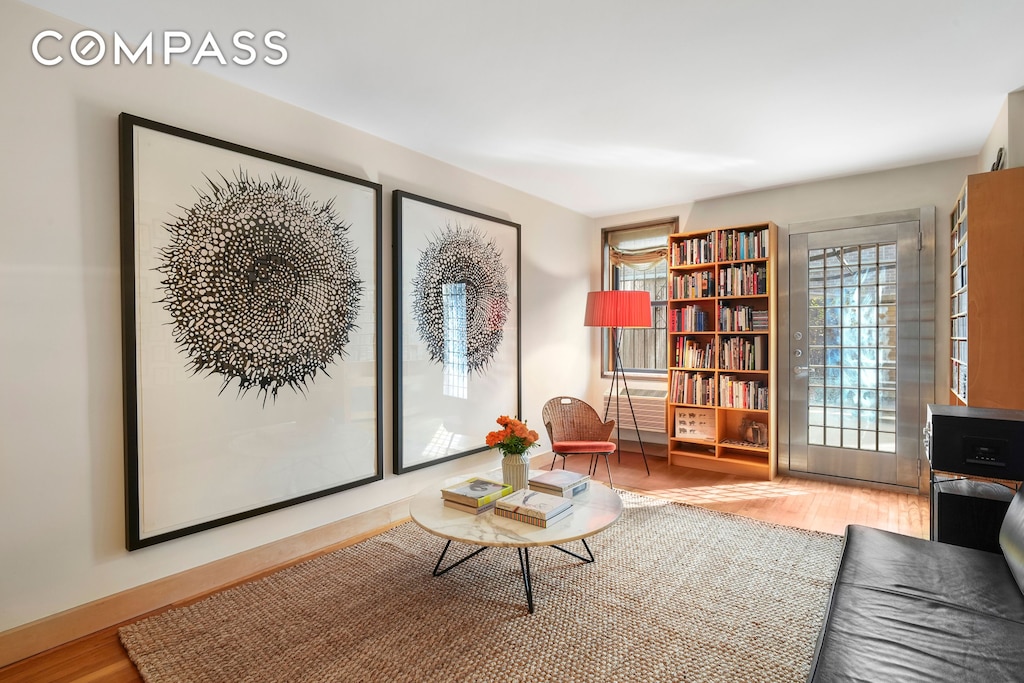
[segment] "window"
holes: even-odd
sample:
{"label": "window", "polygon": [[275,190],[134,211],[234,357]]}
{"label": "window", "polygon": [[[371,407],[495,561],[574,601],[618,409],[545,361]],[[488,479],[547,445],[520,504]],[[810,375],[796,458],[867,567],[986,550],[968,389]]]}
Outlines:
{"label": "window", "polygon": [[[624,372],[629,373],[665,377],[667,370],[667,329],[668,235],[678,231],[678,218],[648,223],[605,229],[603,233],[603,276],[606,289],[645,290],[650,293],[652,304],[652,327],[645,329],[622,329],[620,351]],[[614,368],[614,355],[611,351],[611,331],[609,330],[603,342],[604,370],[610,373]]]}

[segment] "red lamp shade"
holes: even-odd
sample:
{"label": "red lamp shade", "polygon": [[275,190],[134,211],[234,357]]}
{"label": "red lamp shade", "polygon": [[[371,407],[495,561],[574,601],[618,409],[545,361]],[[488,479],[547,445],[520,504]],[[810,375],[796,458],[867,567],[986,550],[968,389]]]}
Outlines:
{"label": "red lamp shade", "polygon": [[652,326],[651,309],[651,301],[649,291],[604,290],[588,293],[584,325],[594,327],[631,328],[643,328]]}

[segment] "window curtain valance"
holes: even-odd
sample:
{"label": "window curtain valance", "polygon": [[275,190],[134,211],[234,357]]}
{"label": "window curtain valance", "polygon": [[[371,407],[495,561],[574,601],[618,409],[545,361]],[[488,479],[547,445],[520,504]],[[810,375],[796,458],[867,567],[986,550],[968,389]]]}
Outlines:
{"label": "window curtain valance", "polygon": [[637,270],[648,270],[668,258],[667,236],[674,225],[667,223],[639,228],[615,231],[608,234],[609,260],[613,266],[625,265]]}

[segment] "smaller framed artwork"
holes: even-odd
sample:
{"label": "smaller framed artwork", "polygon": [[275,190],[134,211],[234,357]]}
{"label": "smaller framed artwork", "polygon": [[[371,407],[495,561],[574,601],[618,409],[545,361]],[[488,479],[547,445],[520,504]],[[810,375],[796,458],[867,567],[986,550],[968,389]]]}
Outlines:
{"label": "smaller framed artwork", "polygon": [[120,118],[121,218],[127,548],[134,550],[382,479],[380,269],[381,185],[361,179],[123,113]]}
{"label": "smaller framed artwork", "polygon": [[520,225],[513,222],[402,191],[393,191],[394,291],[394,472],[400,474],[489,449],[484,440],[499,415],[520,415]]}
{"label": "smaller framed artwork", "polygon": [[685,439],[715,441],[716,437],[716,418],[714,409],[709,409],[682,407],[676,407],[675,412],[675,427],[674,434],[676,438]]}

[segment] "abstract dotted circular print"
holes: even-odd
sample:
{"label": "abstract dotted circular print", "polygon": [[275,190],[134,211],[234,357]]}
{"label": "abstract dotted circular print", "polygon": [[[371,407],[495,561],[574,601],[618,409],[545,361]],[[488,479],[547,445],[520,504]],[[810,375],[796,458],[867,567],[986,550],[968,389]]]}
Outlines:
{"label": "abstract dotted circular print", "polygon": [[163,298],[160,302],[173,318],[173,338],[188,357],[191,372],[221,375],[221,393],[237,379],[239,396],[254,388],[266,398],[286,386],[303,393],[319,371],[342,356],[353,332],[364,286],[357,275],[356,250],[348,236],[349,227],[336,216],[332,201],[317,204],[297,182],[275,176],[268,182],[253,178],[242,170],[232,179],[209,180],[209,188],[200,194],[200,200],[166,225],[172,238],[160,252]]}
{"label": "abstract dotted circular print", "polygon": [[510,308],[507,275],[501,251],[492,239],[488,239],[474,227],[464,228],[457,224],[447,225],[427,246],[421,254],[412,283],[413,314],[420,338],[426,346],[430,359],[438,364],[445,362],[444,284],[463,284],[465,291],[465,350],[467,371],[481,375],[493,359],[501,343]]}

